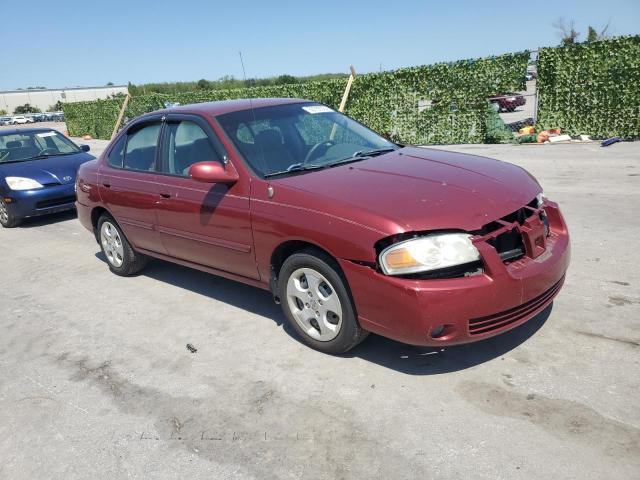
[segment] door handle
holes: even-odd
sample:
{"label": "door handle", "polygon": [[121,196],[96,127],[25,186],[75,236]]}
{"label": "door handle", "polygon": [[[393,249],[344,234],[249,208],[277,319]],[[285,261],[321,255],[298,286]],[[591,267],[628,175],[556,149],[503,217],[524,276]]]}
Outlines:
{"label": "door handle", "polygon": [[164,198],[169,198],[171,197],[170,193],[162,193],[161,191],[160,196]]}

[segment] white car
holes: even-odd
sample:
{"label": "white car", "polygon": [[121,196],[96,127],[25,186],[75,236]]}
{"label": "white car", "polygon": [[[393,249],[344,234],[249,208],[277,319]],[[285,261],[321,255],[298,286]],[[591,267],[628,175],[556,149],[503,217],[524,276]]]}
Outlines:
{"label": "white car", "polygon": [[34,122],[32,118],[26,117],[22,115],[18,115],[13,117],[11,122],[13,125],[20,124],[32,123]]}

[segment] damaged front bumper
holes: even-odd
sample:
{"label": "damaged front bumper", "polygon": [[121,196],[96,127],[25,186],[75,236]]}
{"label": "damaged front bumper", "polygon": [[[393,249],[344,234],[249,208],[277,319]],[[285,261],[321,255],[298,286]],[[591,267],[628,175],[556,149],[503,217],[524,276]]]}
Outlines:
{"label": "damaged front bumper", "polygon": [[[482,269],[479,274],[457,278],[435,279],[413,279],[388,276],[370,267],[343,260],[339,261],[349,283],[361,326],[370,331],[409,344],[429,346],[462,344],[494,336],[516,327],[540,313],[550,304],[561,288],[570,258],[570,247],[568,230],[556,203],[547,201],[540,209],[530,208],[532,214],[523,222],[498,221],[499,228],[491,232],[474,236],[472,240],[482,257]],[[522,238],[523,256],[505,259],[496,248],[495,239],[500,235],[515,230]]]}

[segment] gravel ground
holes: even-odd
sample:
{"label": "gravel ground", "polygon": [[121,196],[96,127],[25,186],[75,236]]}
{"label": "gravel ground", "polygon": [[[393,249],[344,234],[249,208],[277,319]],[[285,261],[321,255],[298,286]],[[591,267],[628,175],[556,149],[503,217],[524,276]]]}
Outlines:
{"label": "gravel ground", "polygon": [[[33,220],[19,228],[1,231],[0,351],[0,478],[100,479],[129,478],[302,478],[583,479],[640,479],[640,367],[640,272],[636,247],[640,229],[637,218],[640,205],[640,143],[601,148],[596,145],[505,146],[457,146],[453,149],[504,159],[526,167],[542,182],[549,197],[561,203],[572,234],[573,258],[565,286],[551,308],[518,329],[488,341],[444,350],[410,347],[373,335],[347,356],[331,357],[302,346],[283,326],[283,316],[267,292],[157,260],[138,276],[123,279],[110,273],[95,241],[71,213]],[[197,347],[197,354],[187,351],[187,342]]]}

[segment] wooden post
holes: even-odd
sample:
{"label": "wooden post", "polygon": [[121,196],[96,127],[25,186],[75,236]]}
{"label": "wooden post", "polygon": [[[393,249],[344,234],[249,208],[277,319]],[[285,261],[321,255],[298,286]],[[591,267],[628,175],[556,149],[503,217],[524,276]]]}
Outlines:
{"label": "wooden post", "polygon": [[341,101],[338,111],[342,113],[344,111],[346,104],[350,91],[352,84],[356,76],[356,72],[352,64],[349,68],[351,72]]}
{"label": "wooden post", "polygon": [[111,136],[111,139],[113,139],[117,133],[119,127],[121,123],[127,106],[130,98],[130,95],[127,93],[119,114],[119,116],[115,125],[114,128],[113,132]]}
{"label": "wooden post", "polygon": [[[348,79],[347,83],[338,111],[342,113],[344,111],[351,87],[356,76],[356,72],[352,64],[350,67],[350,75]],[[332,130],[330,134],[330,140],[333,140],[335,136],[337,128],[337,124],[334,123]]]}

